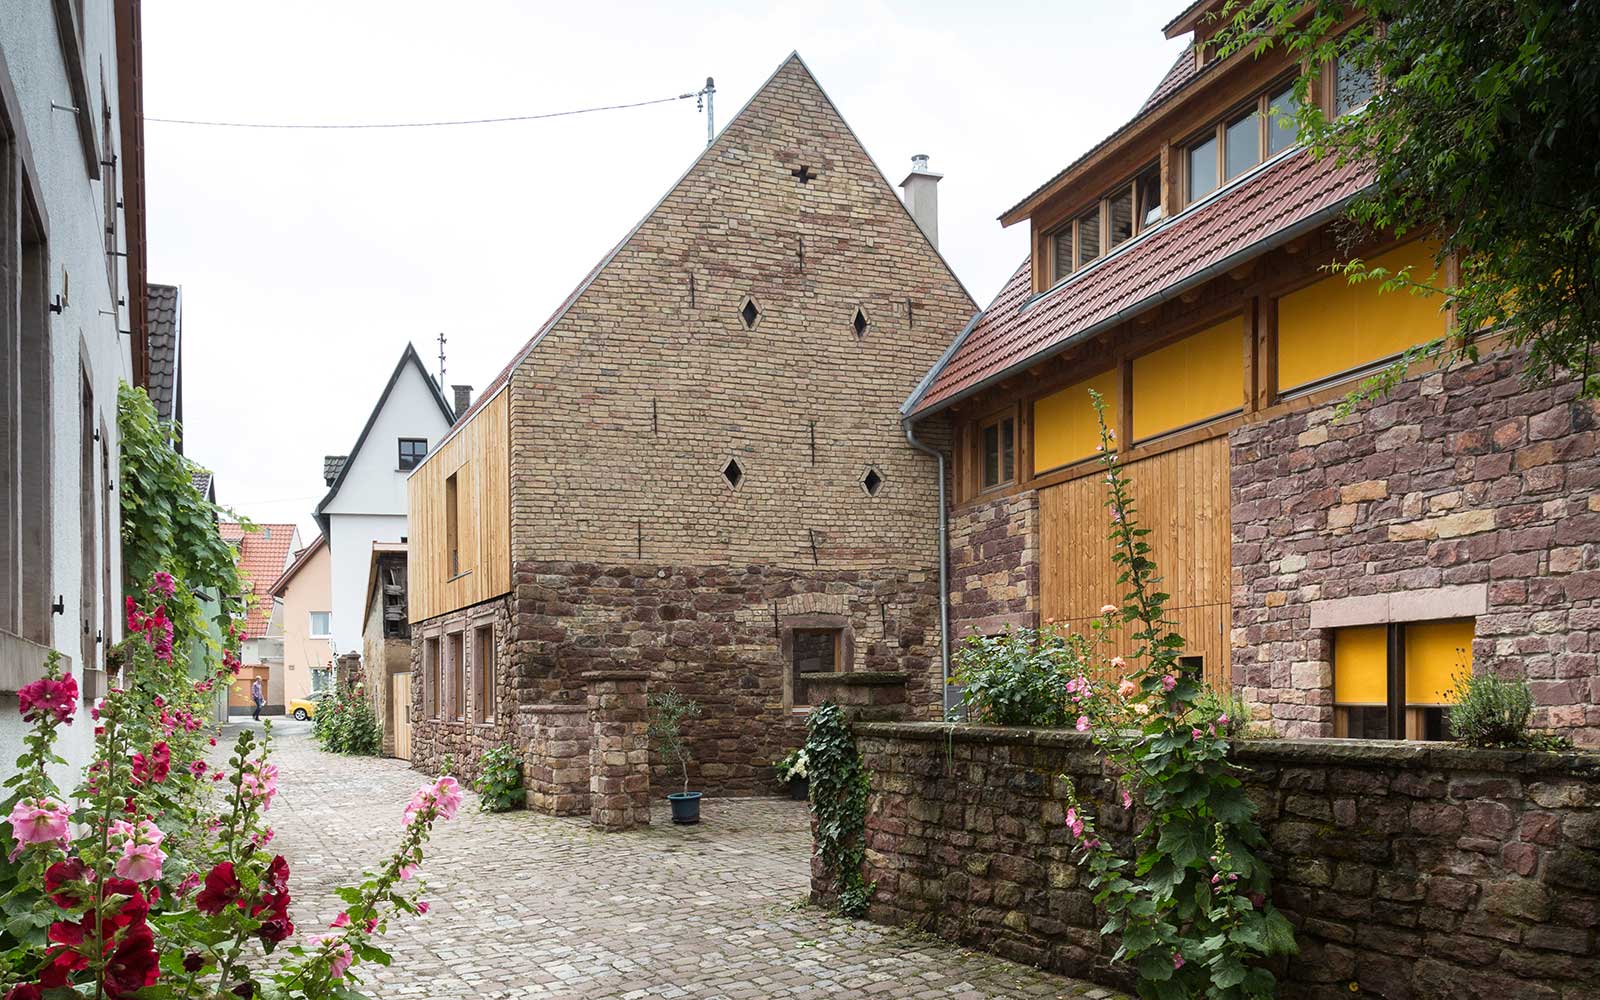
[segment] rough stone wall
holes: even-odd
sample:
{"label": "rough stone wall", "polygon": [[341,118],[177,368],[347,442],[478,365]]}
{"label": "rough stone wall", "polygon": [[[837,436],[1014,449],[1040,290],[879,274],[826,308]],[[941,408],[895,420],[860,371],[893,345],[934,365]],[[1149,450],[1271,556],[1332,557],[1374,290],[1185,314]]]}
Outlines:
{"label": "rough stone wall", "polygon": [[[525,755],[528,747],[516,678],[504,667],[513,660],[516,641],[510,598],[499,598],[413,625],[411,643],[412,767],[430,774],[437,774],[449,756],[453,774],[465,781],[477,777],[479,758],[483,752],[496,746],[512,745]],[[425,639],[460,628],[466,633],[465,720],[438,717],[445,714],[442,691],[439,713],[428,713],[424,659]],[[492,622],[497,657],[495,715],[491,723],[474,722],[472,706],[476,704],[475,644],[470,640],[473,627]]]}
{"label": "rough stone wall", "polygon": [[1311,620],[1318,602],[1471,586],[1485,591],[1486,607],[1477,617],[1474,668],[1528,677],[1539,707],[1534,721],[1589,744],[1600,743],[1600,458],[1597,454],[1596,403],[1576,401],[1574,383],[1529,390],[1518,382],[1522,356],[1505,353],[1455,370],[1407,379],[1384,401],[1336,422],[1332,406],[1292,413],[1232,432],[1234,673],[1243,694],[1279,731],[1292,736],[1332,736],[1331,641]]}
{"label": "rough stone wall", "polygon": [[1036,491],[1027,492],[955,509],[950,514],[949,537],[950,611],[952,638],[958,641],[970,635],[992,635],[1009,626],[1037,628],[1039,611],[1039,503]]}
{"label": "rough stone wall", "polygon": [[[939,674],[937,578],[933,570],[832,570],[805,572],[764,565],[695,567],[577,563],[524,563],[516,571],[513,686],[521,705],[576,704],[586,697],[585,671],[640,668],[657,674],[652,690],[676,690],[701,702],[703,715],[684,729],[692,749],[691,787],[718,794],[770,794],[778,791],[770,764],[804,740],[804,714],[795,710],[784,632],[820,619],[840,622],[848,632],[852,671],[902,670],[908,674],[906,696],[913,718],[933,718],[939,713]],[[654,782],[661,788],[680,783],[658,762]]]}
{"label": "rough stone wall", "polygon": [[522,708],[523,741],[527,748],[524,776],[527,808],[552,815],[577,815],[589,813],[590,805],[592,725],[587,704],[575,705],[533,705]]}
{"label": "rough stone wall", "polygon": [[[1296,925],[1300,955],[1278,966],[1284,1000],[1327,1000],[1356,994],[1408,1000],[1593,999],[1600,974],[1600,758],[1592,754],[1517,754],[1418,744],[1275,742],[1244,743],[1235,751],[1268,839],[1276,902]],[[1126,988],[1126,977],[1107,962],[1116,944],[1098,934],[1105,915],[1096,911],[1084,871],[1071,859],[1070,835],[1063,824],[1062,773],[1096,796],[1103,829],[1124,843],[1133,824],[1114,799],[1099,756],[1079,733],[1014,729],[893,724],[862,724],[856,728],[871,787],[867,825],[867,880],[877,885],[868,916],[880,922],[910,925],[1032,964]]]}

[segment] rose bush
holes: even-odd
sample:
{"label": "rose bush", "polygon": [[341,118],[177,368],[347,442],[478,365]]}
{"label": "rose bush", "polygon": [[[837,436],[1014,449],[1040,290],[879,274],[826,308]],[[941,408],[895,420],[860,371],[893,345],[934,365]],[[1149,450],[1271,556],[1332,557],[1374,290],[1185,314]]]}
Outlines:
{"label": "rose bush", "polygon": [[[262,997],[289,1000],[356,996],[356,962],[389,960],[375,942],[397,915],[427,912],[415,874],[434,822],[452,817],[460,806],[461,789],[448,777],[420,790],[405,809],[399,847],[380,867],[337,893],[348,907],[326,932],[285,947],[286,960],[263,961],[295,934],[289,864],[269,849],[274,833],[265,820],[277,791],[277,770],[269,759],[271,733],[241,732],[224,768],[212,768],[206,755],[216,743],[202,719],[218,685],[229,685],[239,670],[237,633],[230,631],[214,672],[196,681],[173,655],[172,626],[166,603],[174,594],[174,580],[158,572],[144,591],[126,604],[128,638],[110,656],[123,680],[82,719],[77,685],[52,653],[45,676],[19,691],[20,713],[31,726],[0,812],[0,994],[8,1000],[72,997],[210,1000]],[[95,753],[77,788],[65,795],[53,782],[50,767],[65,764],[52,750],[62,726],[93,725]]]}

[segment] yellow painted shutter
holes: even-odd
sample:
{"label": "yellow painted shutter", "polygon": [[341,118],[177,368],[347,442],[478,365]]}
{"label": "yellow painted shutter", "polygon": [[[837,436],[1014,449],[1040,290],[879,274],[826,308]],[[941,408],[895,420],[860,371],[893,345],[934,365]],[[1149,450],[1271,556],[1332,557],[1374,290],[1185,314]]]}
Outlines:
{"label": "yellow painted shutter", "polygon": [[1042,472],[1093,456],[1100,441],[1099,424],[1089,394],[1090,388],[1104,396],[1108,424],[1114,426],[1118,409],[1117,372],[1113,369],[1036,401],[1033,408],[1034,466],[1035,472]]}
{"label": "yellow painted shutter", "polygon": [[1384,625],[1350,627],[1334,630],[1334,702],[1341,705],[1387,705],[1387,629]]}
{"label": "yellow painted shutter", "polygon": [[[1351,284],[1343,274],[1335,274],[1277,300],[1278,387],[1288,390],[1367,365],[1438,337],[1445,333],[1445,317],[1439,310],[1440,298],[1430,295],[1413,295],[1404,289],[1383,293],[1377,280]],[[1394,272],[1410,264],[1412,281],[1429,283],[1435,269],[1432,262],[1433,244],[1417,240],[1374,258],[1368,263]]]}
{"label": "yellow painted shutter", "polygon": [[1446,621],[1410,623],[1405,626],[1405,642],[1406,704],[1411,705],[1442,705],[1454,703],[1455,674],[1471,673],[1473,639],[1475,632],[1475,622],[1471,619]]}
{"label": "yellow painted shutter", "polygon": [[1140,440],[1241,409],[1243,392],[1243,337],[1242,319],[1235,317],[1132,361],[1134,440]]}

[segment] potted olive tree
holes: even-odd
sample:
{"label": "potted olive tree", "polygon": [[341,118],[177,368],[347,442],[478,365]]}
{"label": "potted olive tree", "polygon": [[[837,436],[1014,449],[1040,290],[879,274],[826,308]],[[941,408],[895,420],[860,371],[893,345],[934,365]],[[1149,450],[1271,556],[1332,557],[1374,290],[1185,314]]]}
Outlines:
{"label": "potted olive tree", "polygon": [[661,756],[663,762],[676,762],[683,775],[683,790],[667,795],[671,805],[673,822],[679,824],[694,824],[699,822],[702,792],[689,790],[688,764],[691,756],[689,747],[683,736],[682,722],[699,717],[701,709],[698,703],[673,691],[648,695],[649,716],[648,733],[651,748]]}

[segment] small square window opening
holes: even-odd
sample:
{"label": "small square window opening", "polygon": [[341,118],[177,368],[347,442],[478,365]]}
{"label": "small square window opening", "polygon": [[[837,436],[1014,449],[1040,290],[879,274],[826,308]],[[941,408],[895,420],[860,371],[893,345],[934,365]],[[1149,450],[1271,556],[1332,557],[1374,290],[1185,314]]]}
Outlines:
{"label": "small square window opening", "polygon": [[403,471],[409,471],[420,465],[427,453],[427,439],[401,438],[398,441],[398,470]]}

